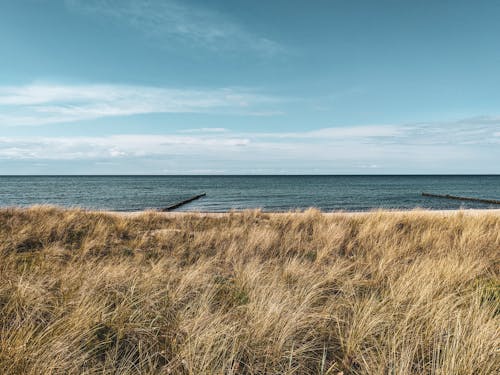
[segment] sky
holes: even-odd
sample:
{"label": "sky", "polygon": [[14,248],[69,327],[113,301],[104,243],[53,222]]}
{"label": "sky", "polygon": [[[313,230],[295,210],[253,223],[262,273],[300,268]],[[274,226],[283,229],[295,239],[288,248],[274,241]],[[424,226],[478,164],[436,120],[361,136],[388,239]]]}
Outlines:
{"label": "sky", "polygon": [[0,5],[0,174],[415,174],[500,174],[500,1],[368,0],[179,1],[175,0],[1,0]]}

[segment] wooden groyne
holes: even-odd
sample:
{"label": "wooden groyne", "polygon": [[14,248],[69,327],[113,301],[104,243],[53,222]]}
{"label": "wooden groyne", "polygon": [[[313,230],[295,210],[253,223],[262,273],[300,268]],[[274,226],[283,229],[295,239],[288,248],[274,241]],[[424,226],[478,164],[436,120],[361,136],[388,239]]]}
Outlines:
{"label": "wooden groyne", "polygon": [[161,209],[162,213],[163,212],[171,211],[184,205],[198,199],[203,197],[206,196],[206,193],[202,193],[197,195],[196,195],[184,200],[172,205]]}
{"label": "wooden groyne", "polygon": [[478,198],[468,197],[455,196],[447,194],[446,195],[438,194],[434,194],[430,193],[422,192],[422,196],[431,197],[443,198],[450,199],[466,201],[470,201],[483,203],[494,204],[500,204],[500,200]]}

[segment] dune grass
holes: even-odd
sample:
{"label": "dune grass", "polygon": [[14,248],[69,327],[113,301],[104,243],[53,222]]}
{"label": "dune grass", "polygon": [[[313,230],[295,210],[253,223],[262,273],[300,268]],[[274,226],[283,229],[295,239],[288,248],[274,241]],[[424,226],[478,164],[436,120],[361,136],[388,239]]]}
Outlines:
{"label": "dune grass", "polygon": [[439,215],[422,211],[395,213],[376,212],[366,215],[324,215],[313,209],[304,213],[270,214],[253,211],[216,216],[190,214],[171,216],[152,212],[131,216],[43,207],[24,209],[0,209],[0,374],[103,374],[353,374],[491,374],[500,373],[500,215],[492,213]]}

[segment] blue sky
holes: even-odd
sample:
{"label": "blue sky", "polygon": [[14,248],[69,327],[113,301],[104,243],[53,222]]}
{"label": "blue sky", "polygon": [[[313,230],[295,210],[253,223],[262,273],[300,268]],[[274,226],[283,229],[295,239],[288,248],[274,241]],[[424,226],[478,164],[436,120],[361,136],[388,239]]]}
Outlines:
{"label": "blue sky", "polygon": [[268,1],[78,0],[11,0],[0,4],[0,174],[224,174],[325,173],[329,174],[440,173],[500,173],[500,3],[496,1],[292,1]]}

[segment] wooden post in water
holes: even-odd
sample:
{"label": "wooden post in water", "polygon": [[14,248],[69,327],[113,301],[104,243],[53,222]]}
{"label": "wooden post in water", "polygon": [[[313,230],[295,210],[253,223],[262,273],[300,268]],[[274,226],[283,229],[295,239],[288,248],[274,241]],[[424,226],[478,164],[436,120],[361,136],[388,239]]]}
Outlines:
{"label": "wooden post in water", "polygon": [[202,193],[200,194],[199,194],[184,200],[172,205],[161,209],[162,213],[163,212],[171,211],[181,206],[191,202],[200,198],[206,196],[206,193]]}
{"label": "wooden post in water", "polygon": [[433,197],[450,199],[466,201],[471,201],[484,203],[495,204],[500,204],[500,200],[488,199],[465,197],[455,196],[447,194],[446,195],[438,194],[434,194],[430,193],[422,192],[422,196]]}

